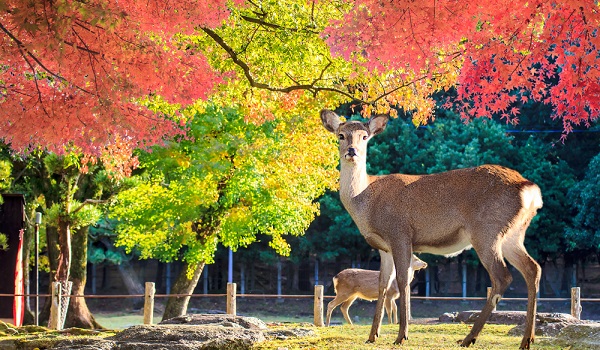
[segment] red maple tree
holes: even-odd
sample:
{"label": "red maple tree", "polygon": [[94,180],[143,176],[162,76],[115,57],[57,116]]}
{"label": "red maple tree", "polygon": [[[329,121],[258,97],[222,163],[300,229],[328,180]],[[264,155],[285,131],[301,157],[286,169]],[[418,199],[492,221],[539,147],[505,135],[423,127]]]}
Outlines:
{"label": "red maple tree", "polygon": [[[259,12],[239,18],[256,23],[269,30],[281,27],[265,21],[260,2],[237,0],[180,1],[36,0],[7,0],[0,3],[0,101],[1,109],[0,136],[16,150],[23,151],[40,145],[52,151],[62,152],[65,145],[72,145],[87,154],[100,155],[105,148],[121,139],[131,148],[160,142],[164,137],[181,131],[177,122],[143,108],[135,101],[158,95],[170,102],[185,103],[208,96],[222,77],[211,68],[202,52],[185,47],[176,38],[178,33],[189,34],[200,28],[214,28],[228,24],[230,6],[247,6]],[[509,121],[518,121],[519,104],[533,100],[553,105],[556,117],[562,118],[567,133],[576,124],[588,125],[596,120],[600,109],[600,75],[598,71],[598,26],[600,19],[596,2],[588,0],[568,0],[559,2],[511,0],[469,2],[448,0],[396,1],[355,0],[345,18],[331,25],[323,34],[333,51],[378,74],[390,70],[421,80],[420,85],[443,79],[446,88],[456,84],[458,97],[447,104],[460,109],[464,118],[499,115]],[[226,53],[240,68],[237,79],[247,79],[251,74],[235,52]],[[347,77],[334,75],[328,81],[345,81]],[[220,42],[212,49],[221,50],[227,44]],[[410,86],[410,82],[400,78],[403,86]],[[317,91],[312,84],[307,89]],[[329,85],[320,90],[332,90]]]}
{"label": "red maple tree", "polygon": [[498,114],[509,121],[518,121],[518,104],[533,100],[552,105],[556,116],[562,118],[565,132],[569,132],[576,123],[588,126],[597,118],[600,111],[599,33],[600,13],[597,2],[586,0],[548,1],[542,0],[527,1],[511,0],[476,1],[432,0],[415,1],[409,0],[382,1],[376,0],[357,0],[352,11],[343,19],[327,30],[328,40],[334,51],[374,71],[405,68],[431,76],[446,74],[450,63],[460,70],[457,81],[458,100],[451,104],[460,108],[465,119]]}
{"label": "red maple tree", "polygon": [[195,26],[218,26],[228,15],[226,0],[164,2],[127,0],[121,1],[92,0],[88,1],[54,0],[7,0],[0,2],[0,129],[0,135],[14,150],[25,151],[40,145],[54,152],[62,153],[66,144],[87,154],[100,155],[105,147],[122,138],[133,147],[160,142],[164,137],[179,132],[179,125],[175,122],[155,114],[137,104],[137,99],[158,95],[172,103],[188,103],[196,99],[205,97],[219,77],[210,67],[202,55],[195,55],[181,47],[172,38],[175,33],[191,33]]}

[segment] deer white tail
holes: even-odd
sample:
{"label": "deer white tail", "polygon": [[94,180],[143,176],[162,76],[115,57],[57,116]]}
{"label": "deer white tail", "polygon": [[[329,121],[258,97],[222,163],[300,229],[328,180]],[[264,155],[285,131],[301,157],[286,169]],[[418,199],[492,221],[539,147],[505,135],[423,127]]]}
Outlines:
{"label": "deer white tail", "polygon": [[528,209],[538,209],[542,207],[543,203],[541,191],[539,187],[535,183],[529,182],[521,189],[521,196],[522,204],[523,208]]}

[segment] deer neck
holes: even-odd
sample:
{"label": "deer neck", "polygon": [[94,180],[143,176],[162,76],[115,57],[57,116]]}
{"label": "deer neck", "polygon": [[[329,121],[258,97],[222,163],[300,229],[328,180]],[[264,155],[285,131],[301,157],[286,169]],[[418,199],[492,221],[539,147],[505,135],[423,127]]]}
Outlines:
{"label": "deer neck", "polygon": [[341,165],[340,174],[340,197],[344,205],[349,209],[356,203],[358,196],[369,186],[369,177],[366,171],[366,162],[347,162],[343,161]]}

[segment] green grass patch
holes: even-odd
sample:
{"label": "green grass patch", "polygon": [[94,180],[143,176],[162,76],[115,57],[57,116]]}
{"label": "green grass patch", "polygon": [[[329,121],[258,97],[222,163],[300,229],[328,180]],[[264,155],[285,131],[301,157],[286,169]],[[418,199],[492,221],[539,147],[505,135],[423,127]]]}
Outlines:
{"label": "green grass patch", "polygon": [[[471,326],[466,324],[436,324],[432,325],[409,325],[409,339],[402,346],[393,344],[397,336],[398,325],[383,325],[379,339],[373,344],[366,343],[371,327],[367,325],[348,325],[329,327],[314,327],[317,337],[290,338],[283,340],[272,339],[256,345],[253,349],[259,350],[274,349],[280,349],[293,350],[297,349],[316,350],[368,350],[373,349],[382,350],[391,349],[414,350],[424,350],[461,349],[457,342],[462,340],[469,332]],[[474,345],[469,349],[509,349],[513,350],[518,348],[522,337],[509,336],[507,333],[514,325],[495,325],[487,324]],[[536,343],[531,346],[533,350],[558,350],[562,347],[540,343],[541,338],[537,338]],[[284,328],[291,325],[278,326]]]}

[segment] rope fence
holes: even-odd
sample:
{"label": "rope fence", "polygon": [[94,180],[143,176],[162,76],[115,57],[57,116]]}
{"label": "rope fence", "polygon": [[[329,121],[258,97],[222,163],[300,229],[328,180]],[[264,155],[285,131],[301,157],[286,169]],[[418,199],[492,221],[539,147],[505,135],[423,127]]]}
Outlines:
{"label": "rope fence", "polygon": [[[103,298],[107,299],[144,298],[143,319],[143,324],[153,324],[155,298],[182,297],[208,297],[212,298],[219,297],[226,297],[226,314],[236,316],[237,297],[246,298],[306,299],[313,299],[314,311],[314,325],[320,327],[324,325],[323,317],[324,299],[332,299],[336,296],[324,296],[324,285],[315,285],[314,295],[246,294],[236,294],[237,283],[227,283],[227,293],[223,294],[155,294],[155,282],[145,282],[145,293],[136,295],[129,294],[125,295],[76,295],[62,294],[62,289],[59,282],[53,282],[52,294],[0,294],[0,297],[50,297],[52,301],[50,313],[49,329],[61,330],[64,323],[66,306],[70,298]],[[580,287],[572,287],[570,298],[540,298],[536,300],[549,302],[570,301],[571,315],[580,320],[582,308],[581,302],[600,302],[600,298],[580,298]],[[487,297],[451,297],[411,296],[411,300],[440,301],[466,301],[487,300]],[[509,297],[501,299],[505,301],[527,301],[527,298]],[[490,286],[487,290],[488,296],[491,291]]]}

